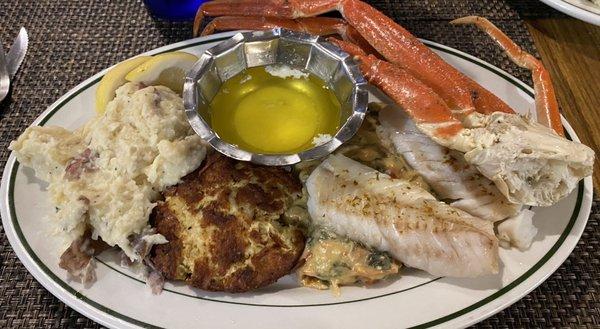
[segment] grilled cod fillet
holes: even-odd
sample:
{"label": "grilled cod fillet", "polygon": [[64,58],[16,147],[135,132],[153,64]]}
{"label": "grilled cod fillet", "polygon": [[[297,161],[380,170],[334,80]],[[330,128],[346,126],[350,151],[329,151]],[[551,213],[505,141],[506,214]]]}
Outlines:
{"label": "grilled cod fillet", "polygon": [[400,179],[393,179],[388,176],[341,155],[331,155],[309,176],[306,186],[309,195],[308,210],[315,224],[330,228],[336,233],[365,244],[381,251],[386,251],[407,266],[424,270],[435,276],[474,277],[498,272],[498,241],[494,235],[492,223],[485,221],[437,200],[429,193],[420,187]]}
{"label": "grilled cod fillet", "polygon": [[377,131],[378,135],[389,142],[394,151],[404,157],[408,164],[422,176],[441,199],[451,200],[450,205],[463,210],[475,216],[495,222],[517,215],[521,209],[522,205],[509,202],[492,181],[483,176],[475,167],[466,162],[462,153],[447,148],[436,143],[427,136],[419,131],[415,125],[405,113],[389,106],[379,110],[379,120],[381,124]]}

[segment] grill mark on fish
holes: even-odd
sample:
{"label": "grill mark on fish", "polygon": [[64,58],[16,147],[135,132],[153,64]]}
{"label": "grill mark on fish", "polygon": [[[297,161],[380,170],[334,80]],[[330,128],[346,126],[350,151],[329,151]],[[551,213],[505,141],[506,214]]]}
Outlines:
{"label": "grill mark on fish", "polygon": [[377,175],[374,170],[342,156],[331,156],[312,173],[307,182],[307,187],[309,194],[309,210],[316,224],[327,226],[337,233],[390,253],[408,266],[419,268],[436,275],[467,277],[496,273],[498,269],[498,245],[491,223],[475,217],[436,200],[432,195],[417,186],[412,186],[406,181],[393,179],[383,174]]}
{"label": "grill mark on fish", "polygon": [[388,139],[393,146],[393,151],[403,156],[410,166],[422,176],[441,199],[446,200],[452,205],[474,215],[493,222],[515,216],[521,209],[520,205],[510,203],[491,180],[486,178],[472,165],[467,162],[462,153],[448,149],[436,143],[416,129],[412,121],[390,108],[384,108],[379,112],[381,125],[378,130],[379,138]]}

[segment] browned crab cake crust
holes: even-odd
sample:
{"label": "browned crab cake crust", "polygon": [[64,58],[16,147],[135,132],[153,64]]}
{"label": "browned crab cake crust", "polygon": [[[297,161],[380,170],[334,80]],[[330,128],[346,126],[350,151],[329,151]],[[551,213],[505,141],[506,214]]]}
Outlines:
{"label": "browned crab cake crust", "polygon": [[165,200],[154,209],[154,220],[157,231],[165,236],[170,242],[154,247],[152,260],[157,269],[162,272],[166,279],[183,280],[192,286],[211,291],[242,292],[268,285],[290,272],[298,260],[304,248],[305,239],[300,229],[280,223],[280,218],[293,201],[301,196],[301,182],[284,168],[260,166],[233,160],[218,154],[211,154],[201,168],[184,177],[181,183],[165,191]]}

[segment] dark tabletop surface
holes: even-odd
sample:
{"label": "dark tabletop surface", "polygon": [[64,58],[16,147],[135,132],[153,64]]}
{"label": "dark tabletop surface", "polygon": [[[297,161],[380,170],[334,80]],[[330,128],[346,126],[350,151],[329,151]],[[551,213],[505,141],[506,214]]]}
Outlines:
{"label": "dark tabletop surface", "polygon": [[[13,82],[13,90],[7,99],[0,104],[0,170],[3,170],[8,155],[7,144],[15,138],[45,109],[62,95],[88,77],[102,69],[134,55],[191,37],[191,23],[171,23],[152,19],[140,1],[125,1],[3,0],[0,4],[0,37],[6,50],[21,26],[28,28],[30,39],[30,47],[24,64]],[[379,0],[370,2],[418,36],[454,47],[484,59],[531,84],[528,72],[514,66],[483,34],[467,28],[468,33],[458,33],[447,25],[449,20],[466,15],[481,15],[489,18],[527,50],[537,55],[537,51],[523,22],[525,18],[564,17],[538,1],[424,0],[385,1]],[[544,283],[515,304],[477,325],[482,328],[543,327],[600,327],[600,302],[598,296],[600,265],[599,249],[600,233],[600,204],[596,201],[584,233],[572,254],[558,270]],[[99,326],[62,303],[41,286],[17,259],[0,225],[0,328],[95,328]]]}

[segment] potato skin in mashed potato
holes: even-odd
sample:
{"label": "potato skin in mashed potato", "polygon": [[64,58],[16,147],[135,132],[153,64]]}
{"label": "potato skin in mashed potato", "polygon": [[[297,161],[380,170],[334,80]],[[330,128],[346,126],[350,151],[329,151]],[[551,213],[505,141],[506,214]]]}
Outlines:
{"label": "potato skin in mashed potato", "polygon": [[282,168],[260,166],[245,162],[236,161],[218,154],[212,154],[201,168],[183,178],[183,182],[166,190],[164,202],[159,203],[154,212],[154,219],[157,232],[165,236],[170,243],[155,246],[152,259],[155,266],[167,279],[182,280],[195,287],[213,291],[244,292],[271,284],[292,270],[304,249],[305,239],[300,229],[283,222],[283,213],[301,194],[301,183],[293,174]]}

